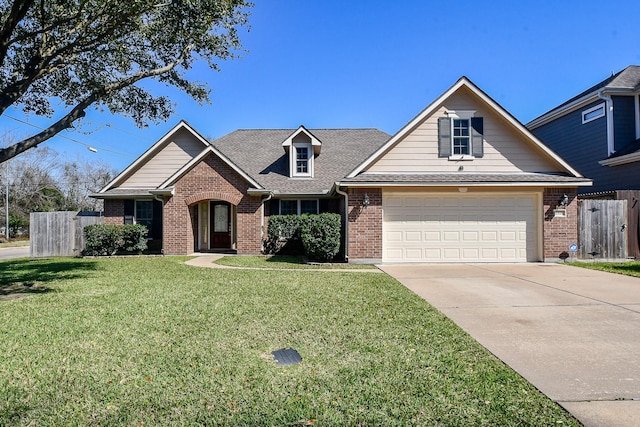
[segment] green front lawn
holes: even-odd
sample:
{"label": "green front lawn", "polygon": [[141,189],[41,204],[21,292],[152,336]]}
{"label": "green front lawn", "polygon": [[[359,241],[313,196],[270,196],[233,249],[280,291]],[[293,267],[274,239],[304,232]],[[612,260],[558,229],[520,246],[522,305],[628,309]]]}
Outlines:
{"label": "green front lawn", "polygon": [[[384,274],[304,271],[272,271],[192,268],[181,263],[185,257],[143,258],[22,260],[0,262],[0,290],[24,285],[43,290],[26,298],[0,300],[0,426],[11,425],[146,425],[414,425],[501,425],[578,425],[577,421],[493,356],[430,305]],[[292,346],[304,357],[301,365],[277,367],[269,352]]]}
{"label": "green front lawn", "polygon": [[640,277],[640,261],[630,261],[628,262],[573,262],[569,265],[597,270],[637,277]]}
{"label": "green front lawn", "polygon": [[215,261],[216,264],[228,266],[248,268],[287,269],[376,269],[375,265],[365,264],[331,263],[307,263],[303,257],[299,256],[229,256],[221,258]]}

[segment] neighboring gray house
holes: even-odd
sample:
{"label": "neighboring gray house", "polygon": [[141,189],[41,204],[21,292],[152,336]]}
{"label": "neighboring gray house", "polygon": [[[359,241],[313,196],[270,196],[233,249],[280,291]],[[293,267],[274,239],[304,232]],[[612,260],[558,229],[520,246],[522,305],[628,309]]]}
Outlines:
{"label": "neighboring gray house", "polygon": [[611,192],[618,190],[640,190],[640,66],[629,66],[533,120],[526,125],[537,137],[566,160],[583,175],[593,179],[593,187],[579,189],[579,193]]}
{"label": "neighboring gray house", "polygon": [[583,175],[593,179],[593,187],[579,187],[579,198],[628,199],[628,209],[630,254],[638,256],[640,252],[638,245],[638,224],[640,213],[640,144],[640,66],[631,65],[533,120],[526,125],[539,139],[561,156]]}

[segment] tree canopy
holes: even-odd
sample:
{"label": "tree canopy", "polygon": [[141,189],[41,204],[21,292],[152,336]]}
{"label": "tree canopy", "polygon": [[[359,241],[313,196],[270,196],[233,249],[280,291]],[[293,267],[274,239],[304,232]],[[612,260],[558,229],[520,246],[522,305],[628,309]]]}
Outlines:
{"label": "tree canopy", "polygon": [[218,70],[220,61],[234,58],[241,48],[238,29],[247,25],[250,4],[241,0],[0,0],[0,116],[13,106],[20,108],[26,113],[49,117],[62,116],[40,132],[0,150],[0,163],[45,141],[60,132],[73,126],[76,121],[84,117],[88,108],[106,108],[112,113],[130,116],[138,126],[167,119],[172,112],[173,105],[168,97],[151,93],[137,83],[145,79],[153,79],[178,88],[199,102],[208,102],[209,90],[204,82],[190,81],[186,74],[196,61],[205,60],[213,70]]}

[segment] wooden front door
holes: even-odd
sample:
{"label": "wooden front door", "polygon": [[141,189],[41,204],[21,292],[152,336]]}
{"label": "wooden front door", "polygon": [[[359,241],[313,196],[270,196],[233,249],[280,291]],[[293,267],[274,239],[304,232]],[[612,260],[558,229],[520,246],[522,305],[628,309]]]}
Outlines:
{"label": "wooden front door", "polygon": [[210,249],[229,249],[231,246],[231,211],[229,203],[220,201],[211,201],[209,214],[210,216]]}

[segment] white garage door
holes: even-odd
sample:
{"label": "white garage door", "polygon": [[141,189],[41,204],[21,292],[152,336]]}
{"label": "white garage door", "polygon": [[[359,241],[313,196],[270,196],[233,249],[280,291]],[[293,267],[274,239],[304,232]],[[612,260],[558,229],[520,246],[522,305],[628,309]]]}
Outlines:
{"label": "white garage door", "polygon": [[538,261],[538,227],[539,197],[533,193],[519,195],[488,193],[443,194],[431,195],[420,193],[401,193],[384,191],[383,196],[383,262],[515,262]]}

